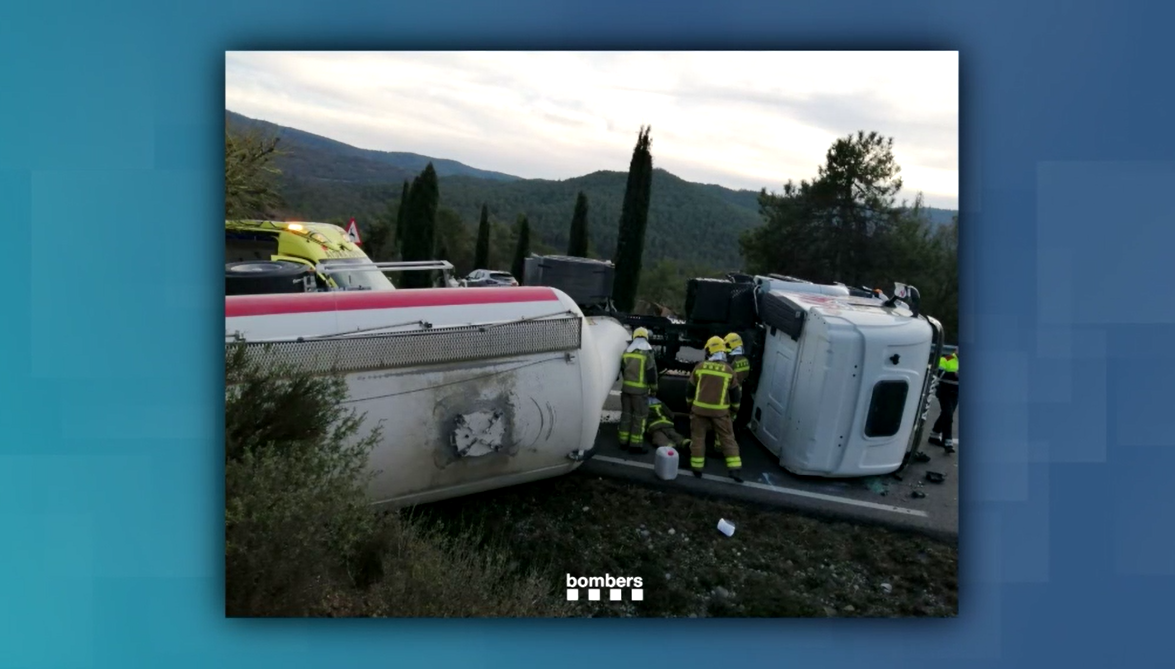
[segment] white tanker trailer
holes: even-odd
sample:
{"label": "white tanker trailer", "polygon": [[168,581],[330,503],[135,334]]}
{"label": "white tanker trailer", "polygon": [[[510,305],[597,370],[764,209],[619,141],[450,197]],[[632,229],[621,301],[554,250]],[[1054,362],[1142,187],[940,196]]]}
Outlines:
{"label": "white tanker trailer", "polygon": [[549,286],[498,288],[322,292],[226,296],[226,346],[245,345],[250,356],[273,360],[317,373],[343,375],[348,391],[347,403],[365,417],[364,428],[382,426],[382,439],[370,455],[370,466],[376,473],[370,490],[377,504],[397,506],[429,502],[560,475],[575,470],[593,448],[603,407],[619,370],[619,361],[630,337],[624,327],[611,317],[586,318],[569,296]]}

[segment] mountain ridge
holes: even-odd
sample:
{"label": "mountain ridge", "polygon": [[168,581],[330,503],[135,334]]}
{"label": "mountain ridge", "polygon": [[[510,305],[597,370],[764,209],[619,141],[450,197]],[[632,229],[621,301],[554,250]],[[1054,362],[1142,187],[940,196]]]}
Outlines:
{"label": "mountain ridge", "polygon": [[[475,229],[484,203],[496,224],[510,226],[521,213],[528,216],[533,238],[548,248],[565,249],[577,193],[585,192],[589,203],[589,233],[594,256],[608,258],[613,254],[628,172],[620,170],[601,170],[561,180],[523,178],[476,168],[455,161],[401,152],[387,152],[358,148],[329,138],[226,111],[228,128],[258,128],[282,138],[275,165],[282,170],[281,190],[287,204],[282,213],[289,217],[316,220],[357,218],[361,225],[392,221],[404,182],[412,180],[430,160],[438,172],[442,206],[456,211],[465,227]],[[650,266],[660,260],[670,260],[730,270],[740,269],[743,263],[738,243],[739,234],[762,223],[758,205],[759,192],[691,182],[660,168],[654,170],[644,261]],[[938,224],[949,222],[954,210],[927,208],[929,219]],[[618,157],[618,163],[627,166],[627,155]]]}

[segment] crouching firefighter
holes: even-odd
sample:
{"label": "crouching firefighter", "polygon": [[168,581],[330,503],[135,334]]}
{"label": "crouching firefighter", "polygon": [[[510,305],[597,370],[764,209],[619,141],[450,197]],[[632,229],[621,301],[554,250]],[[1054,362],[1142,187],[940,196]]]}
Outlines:
{"label": "crouching firefighter", "polygon": [[622,358],[620,374],[622,379],[621,400],[621,413],[619,429],[619,440],[621,448],[631,452],[643,454],[649,452],[644,444],[645,424],[648,412],[647,398],[657,392],[658,375],[651,345],[647,342],[648,332],[643,326],[634,330],[633,339]]}
{"label": "crouching firefighter", "polygon": [[688,446],[690,440],[686,439],[675,430],[674,421],[675,415],[667,406],[656,397],[650,396],[648,400],[649,416],[647,420],[647,438],[655,447],[674,446],[680,448]]}
{"label": "crouching firefighter", "polygon": [[705,449],[707,432],[713,429],[723,453],[730,477],[742,483],[740,450],[734,436],[732,418],[739,411],[741,391],[738,379],[732,367],[726,362],[726,344],[721,337],[711,337],[706,344],[707,360],[696,365],[690,376],[687,402],[690,408],[691,422],[690,466],[695,476],[701,477],[705,466]]}

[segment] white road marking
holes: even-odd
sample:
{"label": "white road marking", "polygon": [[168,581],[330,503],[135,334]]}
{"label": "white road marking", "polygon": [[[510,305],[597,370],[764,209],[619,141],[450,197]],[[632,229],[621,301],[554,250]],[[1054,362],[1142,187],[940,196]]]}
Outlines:
{"label": "white road marking", "polygon": [[612,396],[618,397],[622,394],[620,390],[612,390],[608,393]]}
{"label": "white road marking", "polygon": [[[720,477],[704,473],[702,479],[724,484],[741,487],[751,487],[767,491],[825,501],[920,517],[929,517],[925,511],[865,501],[856,499],[775,486],[749,481],[742,483],[738,483],[724,477]],[[608,456],[597,455],[592,459],[606,462],[653,470],[654,466],[648,463],[634,462]],[[683,470],[680,475],[691,476],[693,475]]]}
{"label": "white road marking", "polygon": [[621,412],[619,411],[603,410],[600,419],[601,424],[612,423],[619,423]]}

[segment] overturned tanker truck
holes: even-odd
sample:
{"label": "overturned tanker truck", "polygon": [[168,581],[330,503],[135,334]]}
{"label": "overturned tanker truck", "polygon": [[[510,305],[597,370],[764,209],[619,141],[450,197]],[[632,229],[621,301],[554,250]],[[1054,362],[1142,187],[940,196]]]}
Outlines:
{"label": "overturned tanker truck", "polygon": [[370,468],[376,472],[371,490],[377,504],[397,506],[434,501],[563,474],[576,469],[594,444],[602,411],[629,337],[614,318],[586,318],[574,302],[559,291],[548,287],[514,287],[315,292],[226,296],[226,346],[244,346],[252,360],[277,362],[315,373],[344,375],[348,392],[347,403],[365,417],[364,427],[382,426],[383,438],[370,455]]}

